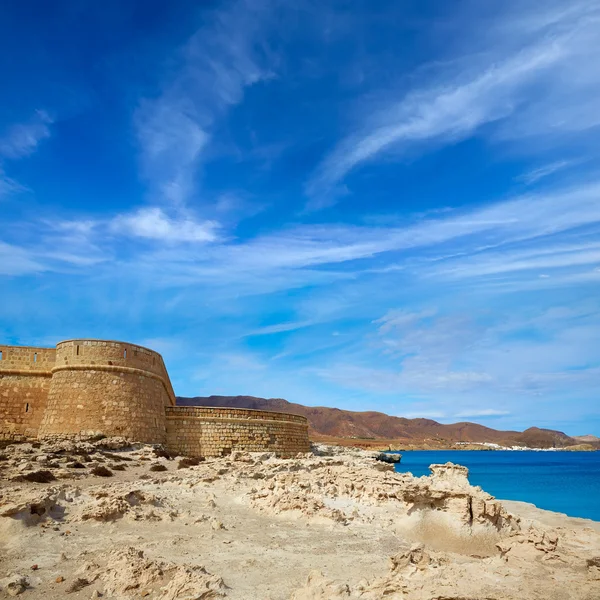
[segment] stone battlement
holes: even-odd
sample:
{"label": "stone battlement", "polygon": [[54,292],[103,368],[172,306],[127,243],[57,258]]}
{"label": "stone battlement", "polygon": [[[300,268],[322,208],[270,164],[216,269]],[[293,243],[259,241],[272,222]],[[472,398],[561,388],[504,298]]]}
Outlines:
{"label": "stone battlement", "polygon": [[42,348],[0,345],[0,440],[19,440],[60,436],[96,435],[123,436],[140,442],[165,444],[174,452],[195,456],[220,456],[236,449],[252,451],[272,450],[284,456],[309,451],[307,420],[301,416],[275,412],[238,409],[175,406],[175,396],[165,364],[160,354],[144,347],[119,341],[77,339],[60,342],[55,348]]}

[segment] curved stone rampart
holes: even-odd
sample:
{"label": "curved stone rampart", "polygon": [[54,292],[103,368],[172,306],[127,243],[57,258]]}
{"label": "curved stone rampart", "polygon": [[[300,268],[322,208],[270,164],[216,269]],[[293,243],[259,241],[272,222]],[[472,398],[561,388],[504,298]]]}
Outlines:
{"label": "curved stone rampart", "polygon": [[308,436],[308,423],[306,417],[284,413],[246,409],[202,407],[168,407],[167,412],[167,446],[173,452],[189,456],[225,456],[233,450],[252,451],[272,451],[281,456],[292,456],[300,452],[308,452],[310,447]]}

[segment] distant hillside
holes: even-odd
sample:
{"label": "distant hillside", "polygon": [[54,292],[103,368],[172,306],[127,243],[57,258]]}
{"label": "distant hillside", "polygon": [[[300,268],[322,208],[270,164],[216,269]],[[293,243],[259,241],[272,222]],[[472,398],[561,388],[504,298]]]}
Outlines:
{"label": "distant hillside", "polygon": [[590,434],[587,435],[575,436],[574,435],[574,439],[578,442],[576,443],[600,443],[600,437],[595,436]]}
{"label": "distant hillside", "polygon": [[522,432],[512,431],[500,431],[470,422],[463,422],[452,424],[441,424],[433,420],[421,418],[411,419],[391,416],[375,411],[357,412],[325,407],[309,407],[289,402],[283,399],[267,399],[248,396],[209,396],[211,397],[177,398],[178,405],[189,406],[223,406],[287,412],[305,416],[309,422],[310,434],[313,439],[325,437],[414,441],[432,440],[438,442],[490,442],[505,445],[521,445],[544,448],[570,446],[581,442],[561,432],[533,427]]}

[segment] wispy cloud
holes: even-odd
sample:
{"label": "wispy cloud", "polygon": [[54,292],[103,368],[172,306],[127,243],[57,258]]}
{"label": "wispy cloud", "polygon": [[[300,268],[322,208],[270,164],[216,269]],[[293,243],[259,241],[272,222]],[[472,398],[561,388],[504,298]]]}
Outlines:
{"label": "wispy cloud", "polygon": [[145,176],[157,185],[157,199],[175,205],[184,204],[192,190],[194,174],[200,152],[208,142],[209,136],[196,121],[191,106],[185,107],[185,99],[173,101],[163,99],[156,101],[143,101],[136,115],[139,142],[142,147]]}
{"label": "wispy cloud", "polygon": [[309,321],[286,322],[263,327],[249,332],[243,337],[260,336],[295,331],[314,325],[315,321],[307,320]]}
{"label": "wispy cloud", "polygon": [[576,160],[560,160],[536,168],[526,172],[519,176],[516,180],[521,181],[527,185],[531,185],[546,177],[575,165],[581,162]]}
{"label": "wispy cloud", "polygon": [[600,241],[582,241],[582,243],[562,244],[546,241],[531,248],[513,248],[499,252],[485,252],[480,255],[462,257],[458,260],[449,260],[435,268],[433,272],[437,275],[445,275],[461,278],[470,278],[533,270],[546,273],[550,270],[589,265],[595,266],[600,264]]}
{"label": "wispy cloud", "polygon": [[[370,275],[381,276],[405,272],[418,274],[419,278],[453,278],[476,277],[537,269],[545,274],[552,269],[595,266],[600,252],[593,230],[600,226],[600,183],[592,183],[544,194],[529,194],[457,214],[450,212],[439,218],[423,219],[402,227],[375,227],[348,225],[297,226],[243,240],[237,239],[213,221],[200,218],[187,210],[168,211],[158,207],[144,208],[96,221],[84,219],[78,224],[97,247],[106,246],[106,240],[116,236],[147,240],[153,245],[143,249],[128,245],[116,252],[122,268],[128,265],[141,276],[145,271],[139,268],[148,262],[153,266],[164,264],[164,277],[154,280],[206,283],[236,284],[244,279],[255,291],[288,285],[292,288],[312,282],[327,282]],[[580,228],[592,229],[587,238],[567,239]],[[201,255],[185,245],[191,243],[209,244]],[[411,317],[397,314],[397,320]]]}
{"label": "wispy cloud", "polygon": [[26,188],[13,179],[5,175],[5,174],[0,167],[0,199],[7,197],[13,194],[25,191],[28,188]]}
{"label": "wispy cloud", "polygon": [[0,139],[0,157],[7,159],[18,159],[28,156],[37,150],[40,143],[51,135],[50,126],[53,121],[49,115],[44,111],[38,110],[30,121],[12,125]]}
{"label": "wispy cloud", "polygon": [[[600,184],[591,183],[586,185],[545,194],[527,195],[455,215],[451,213],[440,219],[424,219],[414,224],[403,227],[320,226],[305,226],[254,239],[242,245],[230,246],[223,249],[223,257],[230,268],[260,269],[265,270],[279,268],[296,269],[321,265],[331,265],[369,259],[385,253],[411,252],[418,249],[448,249],[449,244],[462,255],[462,262],[454,266],[458,269],[472,260],[466,255],[499,249],[517,243],[534,242],[557,235],[582,227],[600,224],[600,206],[597,201],[600,194]],[[577,256],[572,252],[592,249],[565,247],[563,258],[549,256],[552,250],[529,250],[531,254],[548,255],[545,260],[540,259],[540,266],[563,260],[565,264],[595,260],[591,254]],[[453,268],[444,264],[443,269]],[[443,268],[435,265],[434,270]],[[430,264],[426,270],[433,270]]]}
{"label": "wispy cloud", "polygon": [[425,410],[410,411],[397,415],[398,417],[402,417],[410,419],[418,418],[431,419],[441,419],[447,416],[445,413],[441,411],[430,410],[424,409]]}
{"label": "wispy cloud", "polygon": [[374,321],[373,322],[379,325],[378,331],[384,334],[396,328],[409,326],[423,320],[434,316],[437,311],[433,310],[426,310],[415,312],[402,309],[394,309],[389,311],[382,317]]}
{"label": "wispy cloud", "polygon": [[5,132],[0,134],[0,199],[26,191],[28,188],[6,174],[3,165],[7,161],[21,159],[33,154],[43,140],[51,136],[50,127],[53,121],[45,111],[38,110],[28,122],[12,124]]}
{"label": "wispy cloud", "polygon": [[143,208],[133,213],[120,215],[114,218],[111,223],[111,230],[124,235],[175,243],[196,242],[211,242],[217,239],[217,223],[210,221],[200,222],[189,216],[169,217],[161,208],[154,207],[150,208]]}
{"label": "wispy cloud", "polygon": [[453,413],[449,413],[437,410],[428,410],[425,408],[421,410],[410,411],[397,416],[408,418],[418,418],[441,419],[448,421],[465,418],[474,419],[489,417],[502,417],[510,415],[511,411],[488,408],[475,408],[468,410],[461,411]]}
{"label": "wispy cloud", "polygon": [[[493,51],[475,53],[471,60],[463,60],[461,75],[439,75],[437,80],[407,94],[402,100],[390,103],[344,139],[326,156],[308,182],[306,188],[309,199],[309,208],[317,209],[332,203],[339,194],[345,192],[344,179],[353,169],[389,150],[399,151],[417,143],[442,144],[457,142],[474,134],[485,125],[496,122],[503,122],[501,134],[505,138],[532,135],[564,134],[565,130],[584,132],[596,127],[600,122],[597,111],[591,110],[590,101],[600,90],[600,80],[594,67],[599,57],[599,35],[600,2],[579,2],[569,11],[538,11],[535,22],[530,14],[529,25],[521,33],[523,39],[512,39],[510,45],[500,43]],[[514,19],[513,13],[508,11],[507,22]]]}
{"label": "wispy cloud", "polygon": [[38,262],[25,250],[19,247],[8,244],[0,241],[0,275],[8,276],[12,276],[36,273],[45,270],[44,266]]}
{"label": "wispy cloud", "polygon": [[488,408],[473,408],[475,409],[461,411],[453,415],[454,417],[459,418],[469,418],[492,417],[497,417],[510,415],[510,411]]}
{"label": "wispy cloud", "polygon": [[207,22],[187,42],[180,51],[178,68],[166,78],[162,92],[157,98],[146,98],[141,101],[135,115],[135,122],[142,153],[143,175],[152,184],[156,202],[165,202],[175,205],[184,205],[193,193],[201,157],[210,143],[216,122],[228,109],[242,100],[246,88],[272,75],[267,66],[260,33],[268,14],[262,3],[248,0],[235,0],[228,8],[213,12]]}
{"label": "wispy cloud", "polygon": [[439,309],[436,316],[400,321],[397,326],[379,333],[381,343],[379,352],[374,351],[375,345],[371,342],[371,351],[366,353],[362,350],[344,351],[337,359],[322,365],[313,373],[326,382],[333,382],[347,389],[389,398],[397,405],[405,405],[408,409],[401,414],[396,407],[393,413],[408,417],[427,416],[446,420],[491,418],[508,424],[508,417],[528,411],[533,422],[536,418],[536,406],[548,405],[553,399],[574,396],[593,399],[593,386],[599,381],[600,371],[597,366],[600,359],[594,340],[598,333],[598,304],[594,302],[571,308],[556,306],[539,315],[533,312],[530,317],[511,309],[467,311],[454,306],[451,311]]}

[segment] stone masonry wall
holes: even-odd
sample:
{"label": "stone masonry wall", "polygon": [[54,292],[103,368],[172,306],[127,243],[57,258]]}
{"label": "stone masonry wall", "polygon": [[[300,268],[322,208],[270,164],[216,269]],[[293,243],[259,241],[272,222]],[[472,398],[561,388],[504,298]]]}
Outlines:
{"label": "stone masonry wall", "polygon": [[93,340],[70,340],[61,342],[56,346],[56,367],[78,365],[94,366],[98,365],[122,367],[129,369],[135,369],[153,374],[164,381],[166,392],[169,396],[171,405],[175,405],[175,397],[162,356],[156,352],[141,346],[117,341]]}
{"label": "stone masonry wall", "polygon": [[168,407],[167,412],[167,446],[171,452],[194,457],[228,455],[232,450],[255,451],[272,451],[281,456],[292,456],[300,452],[309,452],[308,423],[304,417],[290,414],[246,409],[197,407]]}
{"label": "stone masonry wall", "polygon": [[51,370],[54,365],[56,353],[55,349],[0,345],[0,440],[8,440],[17,441],[36,437],[46,406],[51,380]]}
{"label": "stone masonry wall", "polygon": [[40,438],[83,434],[103,434],[109,436],[123,436],[145,443],[164,443],[166,439],[166,425],[165,408],[175,403],[175,397],[162,358],[157,353],[142,347],[119,342],[95,340],[73,340],[57,344],[56,364],[52,373],[52,381],[45,414],[40,427],[39,434]]}
{"label": "stone masonry wall", "polygon": [[273,451],[282,457],[309,451],[308,424],[304,417],[290,414],[246,409],[198,407],[177,407],[173,390],[163,359],[158,353],[143,347],[122,342],[98,340],[69,340],[58,344],[55,349],[0,345],[0,441],[18,441],[27,439],[87,435],[121,436],[144,443],[164,443],[172,452],[192,456],[224,456],[234,450],[257,451]]}

